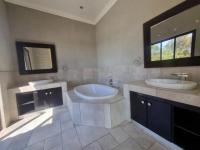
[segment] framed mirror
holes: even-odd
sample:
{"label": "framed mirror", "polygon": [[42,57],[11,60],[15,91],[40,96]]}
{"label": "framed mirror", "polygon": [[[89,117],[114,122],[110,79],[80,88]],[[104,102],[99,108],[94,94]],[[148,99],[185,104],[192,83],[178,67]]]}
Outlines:
{"label": "framed mirror", "polygon": [[47,44],[33,43],[25,42],[21,42],[17,41],[16,44],[17,54],[18,58],[18,62],[19,70],[20,74],[33,74],[50,73],[57,72],[57,63],[56,58],[55,45]]}
{"label": "framed mirror", "polygon": [[147,22],[143,25],[144,35],[144,64],[145,68],[167,67],[190,66],[200,66],[200,0],[188,0],[184,2],[173,8],[154,18]]}

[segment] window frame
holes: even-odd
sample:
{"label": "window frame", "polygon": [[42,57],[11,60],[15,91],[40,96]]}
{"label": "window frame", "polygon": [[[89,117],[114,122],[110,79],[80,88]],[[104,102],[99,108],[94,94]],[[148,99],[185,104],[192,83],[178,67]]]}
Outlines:
{"label": "window frame", "polygon": [[[153,43],[151,43],[151,47],[156,44],[160,44],[161,45],[160,48],[160,60],[152,61],[151,59],[151,62],[162,61],[167,61],[171,60],[184,59],[182,58],[176,58],[176,39],[179,37],[187,35],[192,33],[191,49],[191,57],[183,57],[185,58],[189,58],[194,57],[195,48],[196,34],[196,30],[197,29],[193,30],[179,34],[175,36],[170,37],[159,41],[157,41]],[[173,59],[163,60],[162,59],[162,51],[163,53],[162,49],[163,51],[162,44],[164,42],[168,41],[170,40],[174,40],[174,44],[173,55]],[[149,50],[151,51],[150,54],[152,54],[152,50],[152,49]],[[152,59],[152,55],[150,56]]]}
{"label": "window frame", "polygon": [[187,10],[200,5],[200,1],[198,0],[187,0],[170,9],[166,11],[155,17],[143,24],[143,31],[144,49],[144,68],[155,68],[170,67],[174,67],[193,66],[200,66],[200,56],[196,56],[187,58],[182,58],[173,60],[159,61],[152,62],[151,59],[151,28],[157,24],[170,18]]}

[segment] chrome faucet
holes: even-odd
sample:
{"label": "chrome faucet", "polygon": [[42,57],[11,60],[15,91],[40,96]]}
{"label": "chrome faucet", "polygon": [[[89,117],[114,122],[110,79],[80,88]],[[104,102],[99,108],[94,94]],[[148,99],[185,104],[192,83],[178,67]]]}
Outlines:
{"label": "chrome faucet", "polygon": [[113,79],[109,79],[109,85],[112,86],[113,86]]}
{"label": "chrome faucet", "polygon": [[170,75],[175,76],[181,80],[188,81],[189,79],[189,74],[187,73],[174,73]]}

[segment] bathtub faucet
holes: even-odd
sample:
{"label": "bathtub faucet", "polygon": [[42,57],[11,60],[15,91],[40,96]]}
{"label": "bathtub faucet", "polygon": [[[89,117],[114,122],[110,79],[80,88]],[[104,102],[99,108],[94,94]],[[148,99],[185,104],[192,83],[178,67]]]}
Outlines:
{"label": "bathtub faucet", "polygon": [[112,86],[113,86],[113,79],[109,79],[109,85]]}

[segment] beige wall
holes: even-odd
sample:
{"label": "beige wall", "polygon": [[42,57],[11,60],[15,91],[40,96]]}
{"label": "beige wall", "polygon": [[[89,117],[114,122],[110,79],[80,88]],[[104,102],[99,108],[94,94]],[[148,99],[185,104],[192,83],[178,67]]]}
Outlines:
{"label": "beige wall", "polygon": [[[38,42],[47,43],[52,43],[56,45],[57,58],[59,70],[57,74],[50,74],[18,76],[18,83],[25,82],[32,80],[36,80],[53,77],[62,80],[66,80],[73,84],[92,81],[96,79],[96,68],[97,64],[96,60],[97,58],[96,53],[95,26],[83,23],[60,17],[38,11],[14,5],[8,4],[7,6],[8,10],[10,27],[12,40],[12,45],[17,40]],[[16,56],[15,49],[14,47],[13,51]]]}
{"label": "beige wall", "polygon": [[10,45],[10,36],[8,23],[7,18],[6,7],[4,2],[2,1],[4,0],[0,0],[0,113],[3,127],[5,127],[9,124],[10,120],[9,107],[9,103],[7,97],[7,88],[13,84],[14,80],[13,75],[12,77],[13,72],[12,49]]}
{"label": "beige wall", "polygon": [[166,1],[160,0],[139,0],[141,1],[133,0],[118,0],[116,4],[113,7],[103,18],[96,26],[97,52],[98,65],[99,69],[98,78],[100,82],[106,82],[107,78],[112,77],[116,83],[116,85],[120,85],[127,81],[136,80],[169,75],[172,72],[188,72],[192,74],[192,79],[200,81],[200,77],[198,75],[197,71],[200,70],[200,67],[169,68],[159,69],[144,69],[143,60],[143,24],[152,18],[169,9],[183,1],[184,0],[170,0]]}

